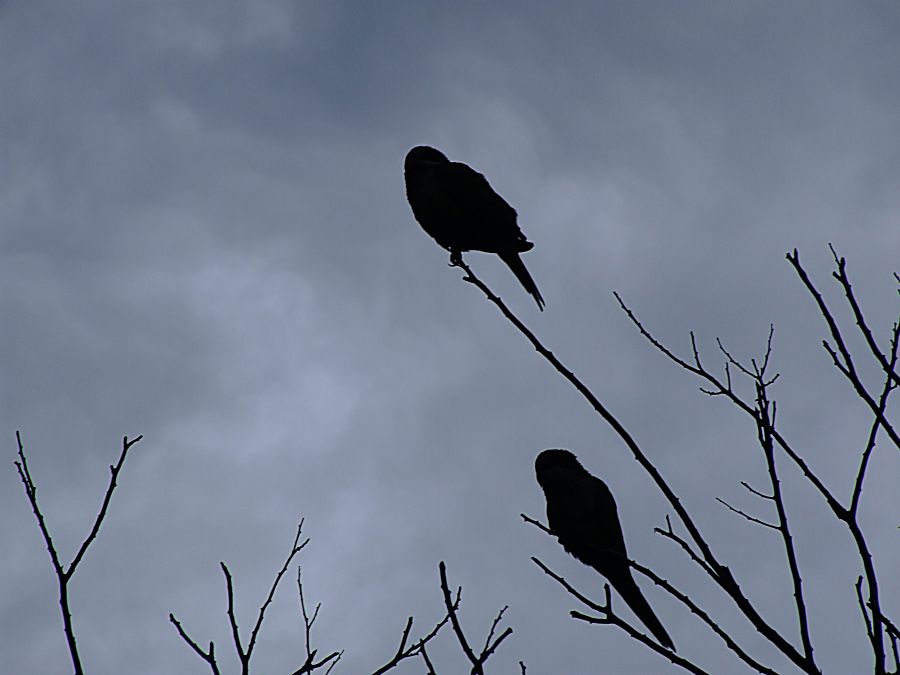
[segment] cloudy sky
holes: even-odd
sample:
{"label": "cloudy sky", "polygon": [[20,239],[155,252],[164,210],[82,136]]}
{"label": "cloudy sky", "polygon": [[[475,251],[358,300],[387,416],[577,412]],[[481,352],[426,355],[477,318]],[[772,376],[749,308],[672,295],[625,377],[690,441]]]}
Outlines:
{"label": "cloudy sky", "polygon": [[[206,673],[166,620],[171,610],[201,644],[214,639],[224,666],[233,667],[219,560],[234,571],[240,624],[248,626],[304,515],[311,543],[301,556],[308,600],[323,603],[314,638],[320,653],[346,649],[337,673],[368,673],[391,657],[408,614],[422,633],[441,616],[437,564],[445,559],[452,583],[463,585],[462,620],[477,643],[502,605],[515,632],[489,662],[491,673],[542,673],[671,673],[676,670],[612,627],[583,625],[567,617],[577,604],[529,561],[534,554],[599,599],[603,582],[517,515],[544,516],[532,460],[543,447],[568,447],[616,493],[630,553],[690,592],[769,666],[788,669],[674,547],[652,532],[670,510],[619,440],[460,273],[413,219],[403,192],[402,161],[409,147],[427,143],[480,170],[516,209],[534,249],[524,257],[548,304],[542,314],[496,257],[469,253],[469,263],[620,418],[666,475],[765,616],[797,643],[783,554],[774,535],[725,511],[715,496],[767,517],[738,481],[765,487],[765,470],[751,421],[651,350],[625,319],[610,293],[617,289],[661,339],[685,354],[694,329],[710,367],[717,367],[716,336],[740,358],[760,355],[773,322],[779,426],[842,499],[846,497],[871,421],[821,349],[824,323],[783,256],[794,247],[845,321],[827,242],[843,254],[876,334],[883,340],[898,312],[895,280],[900,252],[900,41],[900,8],[893,2],[564,3],[402,2],[194,1],[55,3],[10,0],[0,3],[0,383],[0,528],[0,662],[5,673],[70,673],[49,560],[12,463],[21,429],[41,502],[63,557],[69,559],[90,527],[123,436],[145,435],[126,464],[106,523],[73,581],[72,601],[82,660],[96,674]],[[847,532],[827,518],[822,499],[784,467],[820,664],[832,673],[863,672],[870,664],[852,586],[859,572]],[[861,509],[890,611],[899,616],[898,453],[886,440],[876,450]],[[261,672],[289,672],[303,661],[295,585],[289,575],[270,612],[254,661]],[[709,633],[674,601],[643,584],[681,652],[713,672],[742,672]],[[429,651],[440,673],[464,672],[462,657],[448,632]],[[880,380],[861,349],[861,366],[874,387]]]}

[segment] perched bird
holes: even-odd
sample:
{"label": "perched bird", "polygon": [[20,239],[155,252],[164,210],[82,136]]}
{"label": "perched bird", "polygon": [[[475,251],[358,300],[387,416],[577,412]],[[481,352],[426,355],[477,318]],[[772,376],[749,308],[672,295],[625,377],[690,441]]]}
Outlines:
{"label": "perched bird", "polygon": [[548,449],[539,454],[535,462],[536,478],[546,496],[549,528],[567,552],[605,577],[635,614],[646,626],[663,646],[675,650],[672,640],[656,616],[634,580],[628,563],[625,542],[614,498],[606,484],[588,472],[570,451],[559,449]]}
{"label": "perched bird", "polygon": [[473,250],[495,253],[508,265],[529,294],[533,296],[539,307],[543,311],[544,300],[519,255],[533,248],[518,226],[516,211],[499,195],[494,191],[484,176],[463,163],[452,162],[440,151],[428,146],[418,146],[411,149],[405,157],[404,170],[407,198],[416,219],[427,233],[441,246],[451,252],[451,263],[460,261],[462,252]]}

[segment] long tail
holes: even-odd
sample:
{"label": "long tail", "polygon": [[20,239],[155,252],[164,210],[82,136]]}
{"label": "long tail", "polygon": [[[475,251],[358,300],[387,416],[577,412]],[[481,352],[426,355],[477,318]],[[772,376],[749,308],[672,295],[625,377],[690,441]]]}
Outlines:
{"label": "long tail", "polygon": [[631,575],[629,570],[628,576],[620,576],[612,585],[634,613],[651,632],[662,645],[675,651],[675,646],[667,632],[655,614]]}
{"label": "long tail", "polygon": [[535,300],[540,310],[543,311],[544,301],[535,283],[521,259],[518,252],[514,251],[508,251],[499,253],[500,258],[505,262],[515,275],[525,289]]}

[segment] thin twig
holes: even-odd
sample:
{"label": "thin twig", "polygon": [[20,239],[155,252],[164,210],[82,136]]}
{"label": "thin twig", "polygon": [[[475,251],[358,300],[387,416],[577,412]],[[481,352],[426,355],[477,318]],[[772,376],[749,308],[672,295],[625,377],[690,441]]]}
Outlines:
{"label": "thin twig", "polygon": [[762,520],[748,514],[740,509],[733,506],[726,501],[718,497],[714,498],[729,510],[751,522],[774,530],[778,530],[779,526]]}
{"label": "thin twig", "polygon": [[426,653],[426,646],[451,619],[451,611],[456,612],[459,606],[461,597],[461,589],[458,589],[455,597],[447,607],[447,613],[430,631],[417,641],[408,645],[409,636],[413,625],[413,616],[408,617],[407,622],[402,632],[399,645],[395,653],[389,661],[373,672],[373,675],[381,675],[397,666],[403,660],[420,654],[431,671],[434,669]]}
{"label": "thin twig", "polygon": [[267,596],[258,613],[257,620],[252,630],[247,650],[248,661],[253,650],[264,619],[265,612],[271,603],[277,588],[293,559],[300,551],[308,545],[310,539],[306,538],[302,543],[299,543],[305,518],[301,518],[297,530],[292,546],[291,550],[282,567],[278,572],[274,580]]}
{"label": "thin twig", "polygon": [[654,528],[654,532],[678,544],[686,554],[712,578],[715,580],[717,576],[715,570],[708,565],[701,557],[697,555],[686,541],[674,532],[669,516],[667,514],[666,519],[667,528],[664,530],[661,528]]}
{"label": "thin twig", "polygon": [[771,495],[767,495],[755,489],[745,481],[741,481],[740,484],[753,494],[763,499],[769,500],[773,500],[775,498]]}
{"label": "thin twig", "polygon": [[181,624],[176,618],[173,613],[169,613],[169,621],[174,625],[180,637],[190,646],[192,650],[206,662],[210,667],[214,675],[221,675],[216,661],[214,642],[210,641],[209,646],[209,650],[205,651],[186,633]]}
{"label": "thin twig", "polygon": [[551,536],[556,537],[556,535],[546,526],[542,523],[530,517],[523,513],[520,513],[520,517],[526,522],[537,527],[547,534]]}
{"label": "thin twig", "polygon": [[[297,567],[297,577],[298,592],[304,626],[304,636],[306,655],[306,659],[303,665],[291,675],[302,675],[309,673],[331,662],[325,675],[334,667],[343,655],[343,651],[334,651],[319,662],[314,661],[318,651],[311,648],[311,629],[317,618],[321,607],[321,603],[317,604],[311,619],[308,613],[306,607],[301,574],[301,567]],[[296,549],[297,541],[295,538],[294,546]]]}
{"label": "thin twig", "polygon": [[863,577],[859,576],[855,584],[855,588],[859,607],[864,620],[867,634],[870,640],[873,640],[872,629],[872,624],[866,609],[866,605],[863,597],[862,590]]}

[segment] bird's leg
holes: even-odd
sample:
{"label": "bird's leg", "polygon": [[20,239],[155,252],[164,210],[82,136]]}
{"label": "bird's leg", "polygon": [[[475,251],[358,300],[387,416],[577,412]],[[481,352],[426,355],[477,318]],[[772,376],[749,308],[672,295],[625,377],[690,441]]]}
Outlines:
{"label": "bird's leg", "polygon": [[461,251],[457,249],[451,249],[450,260],[450,266],[460,266],[462,262],[462,258]]}

